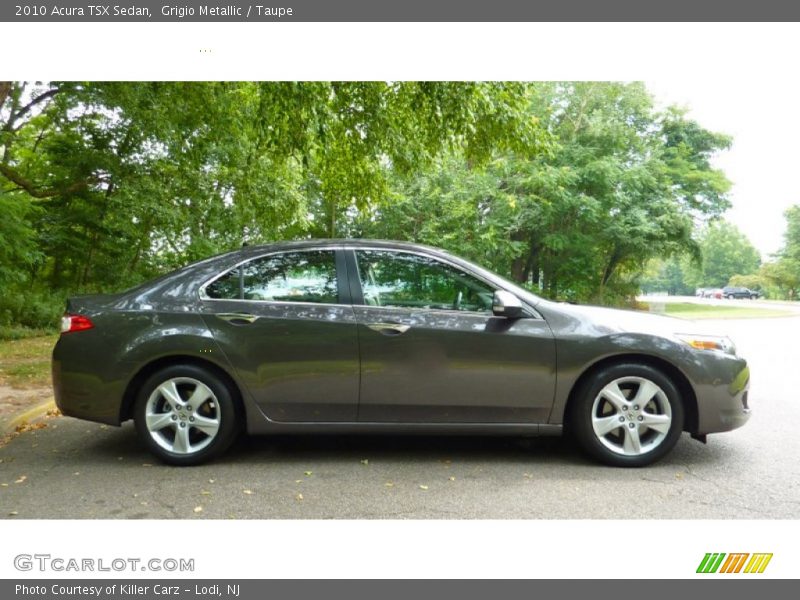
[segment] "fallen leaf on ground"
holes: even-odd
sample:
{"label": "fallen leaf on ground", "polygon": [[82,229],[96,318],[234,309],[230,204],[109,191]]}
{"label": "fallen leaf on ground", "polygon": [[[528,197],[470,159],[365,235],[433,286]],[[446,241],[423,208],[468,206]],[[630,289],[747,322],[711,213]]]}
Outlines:
{"label": "fallen leaf on ground", "polygon": [[201,493],[201,495],[211,495],[211,493],[210,491],[202,490]]}
{"label": "fallen leaf on ground", "polygon": [[246,489],[242,491],[244,492],[243,493],[247,495],[251,495],[253,494],[252,490]]}
{"label": "fallen leaf on ground", "polygon": [[419,485],[419,488],[423,490],[427,490],[430,488],[426,485]]}
{"label": "fallen leaf on ground", "polygon": [[451,481],[451,482],[456,480],[457,479],[453,476],[451,476],[450,478],[449,476],[449,481]]}
{"label": "fallen leaf on ground", "polygon": [[295,497],[297,499],[295,500],[301,501],[304,499],[302,493],[297,493]]}
{"label": "fallen leaf on ground", "polygon": [[18,433],[33,431],[45,428],[47,427],[47,424],[41,422],[37,423],[31,424],[27,422],[23,422],[15,427],[15,432]]}
{"label": "fallen leaf on ground", "polygon": [[152,467],[153,465],[149,463],[143,463],[142,466],[145,467]]}
{"label": "fallen leaf on ground", "polygon": [[392,482],[386,482],[384,485],[387,487],[394,487],[394,483]]}
{"label": "fallen leaf on ground", "polygon": [[10,516],[15,516],[19,514],[18,511],[11,511],[7,514]]}
{"label": "fallen leaf on ground", "polygon": [[82,474],[79,472],[74,472],[73,475],[77,475],[75,476]]}
{"label": "fallen leaf on ground", "polygon": [[216,482],[215,481],[214,479],[209,479],[208,482],[212,484]]}
{"label": "fallen leaf on ground", "polygon": [[27,477],[26,475],[21,475],[14,483],[18,484],[23,482],[26,481]]}
{"label": "fallen leaf on ground", "polygon": [[369,464],[369,460],[368,459],[364,459],[360,461],[362,465],[367,465]]}
{"label": "fallen leaf on ground", "polygon": [[203,511],[203,507],[201,506],[197,506],[193,509],[194,513],[199,513]]}
{"label": "fallen leaf on ground", "polygon": [[311,471],[305,471],[304,474],[306,476],[310,476],[314,473]]}

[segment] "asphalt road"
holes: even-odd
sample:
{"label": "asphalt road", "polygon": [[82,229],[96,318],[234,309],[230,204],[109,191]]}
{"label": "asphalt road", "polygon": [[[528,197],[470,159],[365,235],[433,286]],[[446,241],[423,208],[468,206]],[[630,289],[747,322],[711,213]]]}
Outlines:
{"label": "asphalt road", "polygon": [[530,440],[510,438],[312,437],[248,438],[217,462],[202,467],[180,468],[163,466],[140,448],[131,424],[118,429],[65,418],[49,419],[47,428],[21,434],[0,450],[0,518],[337,518],[360,519],[407,518],[612,518],[795,519],[800,517],[800,435],[800,399],[796,382],[800,359],[800,314],[796,317],[707,322],[710,327],[727,330],[753,368],[750,402],[754,412],[751,421],[739,431],[711,436],[705,446],[684,435],[671,455],[653,467],[634,470],[608,468],[589,463],[570,444],[558,438]]}

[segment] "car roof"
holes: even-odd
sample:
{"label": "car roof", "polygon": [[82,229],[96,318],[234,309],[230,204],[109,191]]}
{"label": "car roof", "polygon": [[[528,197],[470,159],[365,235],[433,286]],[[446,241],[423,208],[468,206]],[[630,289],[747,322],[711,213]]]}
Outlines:
{"label": "car roof", "polygon": [[379,239],[347,238],[316,238],[307,240],[285,241],[249,246],[245,246],[240,250],[249,253],[259,253],[284,250],[285,249],[300,249],[331,246],[346,247],[375,247],[391,249],[423,250],[431,252],[445,253],[442,249],[422,244],[410,242]]}

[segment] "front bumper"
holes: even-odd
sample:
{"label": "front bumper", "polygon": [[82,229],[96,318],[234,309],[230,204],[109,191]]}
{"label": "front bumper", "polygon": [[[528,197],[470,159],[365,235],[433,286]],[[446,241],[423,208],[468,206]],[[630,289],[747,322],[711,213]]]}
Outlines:
{"label": "front bumper", "polygon": [[701,435],[729,431],[743,426],[749,419],[751,415],[749,404],[750,370],[744,359],[736,359],[728,376],[719,377],[697,390],[698,410],[698,420],[696,433]]}

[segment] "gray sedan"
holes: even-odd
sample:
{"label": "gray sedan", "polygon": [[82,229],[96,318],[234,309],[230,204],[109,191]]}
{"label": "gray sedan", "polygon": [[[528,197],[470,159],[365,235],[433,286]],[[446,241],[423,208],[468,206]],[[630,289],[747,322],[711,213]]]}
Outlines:
{"label": "gray sedan", "polygon": [[337,434],[368,432],[444,434],[549,435],[569,431],[589,456],[612,466],[644,466],[668,454],[683,431],[704,442],[707,434],[735,429],[748,421],[749,370],[728,338],[704,335],[690,322],[634,312],[549,302],[474,264],[435,248],[406,243],[362,240],[315,240],[246,248],[198,262],[121,294],[70,298],[52,361],[56,402],[65,415],[116,425],[133,418],[141,441],[165,463],[195,465],[221,454],[243,429],[252,434],[288,433]]}

